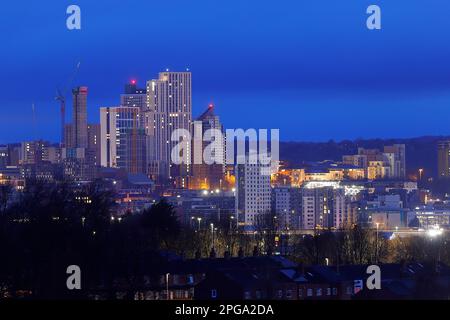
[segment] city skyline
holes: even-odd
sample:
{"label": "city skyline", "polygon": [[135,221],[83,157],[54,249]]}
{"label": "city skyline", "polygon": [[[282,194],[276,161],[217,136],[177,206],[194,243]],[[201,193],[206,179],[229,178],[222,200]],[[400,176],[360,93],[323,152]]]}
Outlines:
{"label": "city skyline", "polygon": [[[135,78],[141,86],[155,74],[161,70],[184,71],[188,67],[193,74],[193,114],[197,115],[211,102],[215,104],[225,126],[231,128],[280,128],[281,140],[316,141],[385,137],[401,138],[425,135],[449,135],[446,120],[450,115],[447,110],[450,103],[449,80],[450,64],[447,58],[450,48],[444,40],[450,25],[445,14],[449,2],[434,0],[425,9],[419,1],[403,3],[379,2],[383,9],[383,29],[374,33],[365,28],[367,0],[363,3],[339,3],[323,0],[316,3],[300,4],[288,0],[284,6],[273,6],[263,0],[257,7],[232,1],[216,7],[203,1],[190,4],[175,1],[176,11],[166,4],[122,3],[113,0],[107,9],[104,4],[80,1],[83,19],[81,30],[72,32],[65,28],[65,9],[68,3],[48,4],[28,4],[25,11],[17,4],[5,4],[7,14],[0,23],[0,27],[11,34],[0,54],[4,67],[0,76],[0,91],[8,117],[0,117],[0,143],[39,139],[58,141],[59,105],[54,99],[56,87],[67,80],[79,61],[82,66],[72,86],[85,85],[91,89],[88,106],[89,122],[99,122],[97,109],[104,105],[117,105],[123,83]],[[120,38],[143,45],[134,52],[116,45]],[[145,35],[153,32],[155,27],[176,20],[177,24],[157,29],[158,34],[148,40]],[[367,126],[364,120],[368,118],[382,119],[376,127]],[[31,109],[33,102],[35,107],[35,126]],[[414,15],[421,16],[421,24],[415,20]],[[66,46],[72,49],[60,54]],[[102,16],[103,10],[109,10],[108,15]],[[147,18],[155,22],[147,25]],[[184,29],[175,28],[179,23]]]}
{"label": "city skyline", "polygon": [[[53,110],[54,114],[52,118],[53,123],[49,123],[48,126],[43,126],[37,118],[41,118],[34,102],[30,105],[29,124],[28,130],[21,130],[21,135],[15,137],[8,135],[5,139],[5,136],[0,136],[0,144],[4,144],[17,143],[23,141],[35,141],[42,140],[57,144],[61,138],[60,120],[59,102],[55,101]],[[313,136],[297,139],[281,134],[287,130],[281,129],[280,142],[312,142],[317,143],[331,141],[339,142],[348,141],[379,139],[405,139],[425,137],[450,137],[450,131],[444,132],[439,128],[435,128],[436,131],[429,133],[413,133],[404,135],[400,134],[392,135],[382,134],[383,130],[377,131],[381,134],[375,134],[372,136],[361,135],[360,132],[352,136],[346,136],[342,137],[334,135]],[[101,109],[108,103],[92,106],[93,102],[87,102],[87,123],[97,124],[101,122]],[[202,114],[204,108],[212,105],[219,110],[218,113],[222,119],[229,119],[230,115],[226,113],[226,108],[217,105],[212,101],[200,106],[193,106],[193,117],[198,116]],[[120,90],[114,94],[116,98],[107,101],[112,101],[109,105],[118,107],[123,106],[129,106],[129,102],[123,97],[127,94]],[[66,96],[66,108],[70,107],[71,111],[65,113],[66,128],[73,116],[74,99],[69,92]],[[144,87],[146,82],[153,81],[148,80],[141,83],[134,77],[130,77],[128,82],[122,84],[122,86],[134,85]],[[89,85],[71,85],[68,90],[75,90],[80,87],[89,89]],[[271,125],[266,120],[255,124],[256,129],[265,127],[260,123],[265,123],[269,126]],[[156,73],[175,72],[184,72],[186,71],[172,70],[167,68]],[[51,129],[52,135],[48,135],[42,132]],[[238,129],[253,129],[249,126],[244,126]],[[225,124],[225,128],[232,128],[229,126]],[[253,113],[253,109],[247,112]],[[296,130],[301,128],[294,127]],[[440,120],[445,121],[445,119]],[[293,128],[283,128],[287,129]]]}
{"label": "city skyline", "polygon": [[263,314],[286,318],[292,315],[287,301],[450,300],[450,83],[449,0],[365,0],[343,1],[329,0],[241,1],[62,0],[3,4],[0,86],[0,263],[0,301],[61,300],[125,301],[154,300],[159,315],[194,316]]}

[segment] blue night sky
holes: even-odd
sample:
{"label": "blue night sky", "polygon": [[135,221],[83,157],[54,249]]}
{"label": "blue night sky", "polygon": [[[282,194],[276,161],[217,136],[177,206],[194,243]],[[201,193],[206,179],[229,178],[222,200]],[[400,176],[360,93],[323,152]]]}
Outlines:
{"label": "blue night sky", "polygon": [[[0,15],[1,48],[0,53],[0,143],[42,138],[54,141],[59,139],[59,106],[53,99],[56,86],[68,79],[77,62],[81,61],[80,72],[73,85],[87,85],[90,90],[88,101],[90,122],[98,121],[100,106],[117,105],[125,82],[136,78],[142,86],[162,70],[183,71],[188,66],[193,74],[193,90],[194,116],[200,114],[209,102],[214,102],[226,128],[279,128],[281,139],[317,141],[332,139],[403,137],[450,134],[450,0],[282,0],[278,1],[212,0],[172,0],[168,1],[142,0],[86,0],[32,1],[2,1]],[[382,31],[371,31],[366,28],[366,8],[371,4],[379,4],[382,10]],[[66,9],[71,3],[81,6],[82,30],[70,31],[66,29]],[[36,125],[33,125],[31,106],[34,101],[36,108]],[[67,107],[69,120],[71,105],[70,99]]]}

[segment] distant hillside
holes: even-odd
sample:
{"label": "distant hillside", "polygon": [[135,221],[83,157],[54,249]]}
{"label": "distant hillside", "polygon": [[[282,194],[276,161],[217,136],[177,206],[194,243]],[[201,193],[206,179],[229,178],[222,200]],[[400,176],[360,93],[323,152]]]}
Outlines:
{"label": "distant hillside", "polygon": [[364,140],[360,139],[352,141],[348,140],[337,142],[331,140],[327,142],[280,142],[280,159],[288,162],[289,167],[295,167],[306,161],[313,161],[330,160],[341,161],[343,155],[357,153],[357,147],[382,149],[384,145],[389,145],[399,143],[406,145],[406,161],[407,173],[417,173],[419,168],[423,168],[425,172],[425,176],[437,176],[437,143],[441,140],[450,139],[448,136],[427,136],[421,137],[405,139],[370,139]]}

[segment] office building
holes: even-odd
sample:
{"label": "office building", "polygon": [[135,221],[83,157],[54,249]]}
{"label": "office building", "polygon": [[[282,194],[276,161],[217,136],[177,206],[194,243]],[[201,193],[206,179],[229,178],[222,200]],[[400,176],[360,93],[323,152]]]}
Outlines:
{"label": "office building", "polygon": [[276,216],[276,228],[279,230],[294,230],[300,228],[301,216],[301,190],[300,188],[285,186],[275,187],[272,190],[272,211]]}
{"label": "office building", "polygon": [[120,106],[116,107],[106,107],[100,108],[100,152],[101,166],[106,167],[119,168],[123,168],[129,173],[145,173],[146,167],[145,129],[141,127],[140,117],[141,115],[139,107],[127,107]]}

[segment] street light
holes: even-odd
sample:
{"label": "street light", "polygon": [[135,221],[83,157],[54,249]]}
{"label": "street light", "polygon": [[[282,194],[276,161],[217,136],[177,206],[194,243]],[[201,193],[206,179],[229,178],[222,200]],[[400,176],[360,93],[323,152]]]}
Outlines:
{"label": "street light", "polygon": [[209,225],[211,226],[212,238],[212,249],[214,249],[214,224],[212,223]]}
{"label": "street light", "polygon": [[229,229],[231,232],[232,228],[232,221],[234,220],[234,216],[232,215],[230,216],[229,225]]}
{"label": "street light", "polygon": [[200,217],[197,218],[198,224],[198,231],[200,231],[201,227],[201,222],[202,218]]}
{"label": "street light", "polygon": [[169,277],[170,273],[166,273],[166,300],[169,300]]}
{"label": "street light", "polygon": [[379,223],[376,223],[376,230],[377,228],[376,235],[376,263],[378,263],[378,237],[379,227]]}

